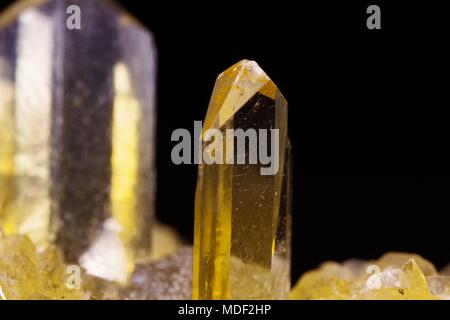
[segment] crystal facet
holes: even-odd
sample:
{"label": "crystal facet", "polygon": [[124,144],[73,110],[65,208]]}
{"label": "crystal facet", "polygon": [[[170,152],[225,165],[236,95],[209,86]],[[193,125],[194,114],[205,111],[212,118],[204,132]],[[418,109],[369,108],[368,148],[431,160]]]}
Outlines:
{"label": "crystal facet", "polygon": [[120,299],[139,300],[153,300],[157,299],[168,300],[184,300],[191,299],[192,295],[192,247],[184,247],[168,256],[153,262],[137,265],[135,271],[132,276],[130,284],[126,288],[122,288],[119,292]]}
{"label": "crystal facet", "polygon": [[158,259],[137,264],[129,282],[126,286],[86,274],[76,265],[65,265],[60,249],[53,245],[39,253],[30,239],[25,235],[0,236],[0,300],[55,299],[91,299],[95,300],[114,299],[140,300],[145,299],[190,299],[192,291],[192,247],[181,247],[181,241],[172,229],[164,225],[156,224],[154,229],[157,239],[158,250],[152,252],[153,258]]}
{"label": "crystal facet", "polygon": [[85,299],[89,298],[89,294],[80,287],[68,287],[68,279],[67,267],[64,263],[61,253],[54,247],[50,247],[40,253],[37,252],[35,247],[31,241],[27,236],[15,235],[14,236],[0,237],[0,300],[58,299],[59,300],[66,299],[70,300],[79,299]]}
{"label": "crystal facet", "polygon": [[346,300],[350,299],[361,300],[389,300],[450,299],[450,277],[438,274],[433,264],[418,255],[403,253],[388,253],[376,261],[366,261],[350,260],[343,263],[327,262],[321,265],[318,269],[307,272],[300,279],[290,294],[290,299],[317,299]]}
{"label": "crystal facet", "polygon": [[279,150],[270,150],[278,153],[279,169],[274,175],[262,175],[262,165],[248,161],[255,146],[250,141],[244,150],[233,147],[232,159],[240,157],[248,162],[230,164],[230,160],[212,164],[200,163],[199,168],[195,207],[193,299],[280,299],[287,298],[290,286],[290,146],[287,134],[287,102],[271,80],[254,61],[243,60],[219,75],[216,82],[204,124],[202,138],[202,154],[209,152],[208,145],[209,140],[205,136],[209,129],[217,130],[229,139],[227,133],[229,129],[256,130],[265,130],[272,139],[272,128],[279,131]]}
{"label": "crystal facet", "polygon": [[[70,262],[80,262],[91,273],[108,279],[124,282],[132,271],[135,261],[149,256],[154,186],[153,151],[154,141],[154,87],[155,51],[150,33],[110,2],[99,0],[34,0],[20,2],[4,12],[0,18],[0,225],[5,234],[27,234],[39,248],[45,248],[50,241],[55,241],[63,250],[65,258]],[[72,29],[67,27],[68,7],[74,5],[80,8],[81,29]]]}

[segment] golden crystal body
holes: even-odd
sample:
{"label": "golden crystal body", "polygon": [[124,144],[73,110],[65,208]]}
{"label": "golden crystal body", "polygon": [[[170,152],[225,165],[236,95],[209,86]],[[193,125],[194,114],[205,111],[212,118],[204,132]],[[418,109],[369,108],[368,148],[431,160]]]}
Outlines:
{"label": "golden crystal body", "polygon": [[[263,175],[261,171],[262,165],[258,163],[230,164],[230,156],[225,149],[223,153],[228,159],[224,163],[200,164],[199,168],[195,207],[194,261],[193,274],[193,299],[287,299],[290,285],[290,190],[290,146],[287,133],[287,102],[272,81],[254,61],[242,60],[218,76],[204,123],[202,138],[202,155],[210,152],[208,141],[205,136],[209,128],[218,130],[230,139],[226,134],[228,129],[268,129],[279,129],[279,169],[274,175]],[[249,160],[249,152],[255,145],[248,145],[245,150],[244,159]],[[233,159],[237,158],[238,149],[233,147],[231,154]]]}

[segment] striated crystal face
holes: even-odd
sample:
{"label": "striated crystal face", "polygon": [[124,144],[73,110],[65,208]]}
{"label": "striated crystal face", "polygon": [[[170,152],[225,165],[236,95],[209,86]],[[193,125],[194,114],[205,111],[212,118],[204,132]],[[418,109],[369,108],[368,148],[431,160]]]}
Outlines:
{"label": "striated crystal face", "polygon": [[[202,163],[199,168],[195,207],[193,299],[282,299],[287,297],[290,286],[290,179],[290,146],[287,134],[287,102],[271,80],[255,62],[243,60],[222,73],[217,79],[204,124],[202,139],[202,154],[210,153],[214,157],[219,153],[226,155],[224,161],[210,164]],[[245,132],[250,129],[268,133],[266,142],[277,136],[270,129],[278,129],[279,147],[276,151],[272,144],[271,151],[278,154],[279,169],[273,174],[265,174],[261,162],[251,162],[250,160],[257,144],[261,147],[261,138],[251,141],[249,136],[244,150],[235,146],[235,138],[226,134],[231,130],[241,129]],[[224,149],[211,151],[207,132],[213,128],[224,136],[227,142],[232,141]]]}
{"label": "striated crystal face", "polygon": [[[81,262],[91,273],[111,280],[124,281],[132,270],[136,259],[148,258],[150,243],[150,230],[153,212],[154,172],[154,96],[155,50],[150,33],[108,1],[94,0],[33,0],[20,2],[0,15],[0,225],[5,234],[27,234],[39,248],[45,248],[49,241],[55,241],[63,250],[65,258],[70,262]],[[67,21],[70,17],[67,8],[72,5],[79,6],[80,29],[67,28]]]}
{"label": "striated crystal face", "polygon": [[432,263],[417,255],[404,253],[389,253],[384,255],[378,261],[370,261],[350,260],[343,263],[327,262],[321,265],[318,269],[307,272],[300,279],[290,294],[290,299],[319,299],[346,300],[350,299],[363,300],[403,300],[434,299],[450,299],[450,277],[443,274],[439,275]]}

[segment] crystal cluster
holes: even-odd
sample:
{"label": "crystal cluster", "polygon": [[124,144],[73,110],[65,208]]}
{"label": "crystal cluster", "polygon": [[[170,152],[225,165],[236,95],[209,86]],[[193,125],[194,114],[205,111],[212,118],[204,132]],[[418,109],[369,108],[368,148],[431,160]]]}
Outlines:
{"label": "crystal cluster", "polygon": [[156,241],[152,243],[159,248],[152,251],[151,261],[143,262],[137,264],[129,282],[125,285],[110,281],[87,274],[78,266],[65,263],[61,250],[52,244],[43,251],[39,251],[28,237],[24,235],[0,236],[0,300],[59,299],[131,299],[135,300],[152,299],[190,299],[192,290],[192,249],[188,247],[182,247],[182,242],[174,231],[166,226],[156,224],[154,230]]}
{"label": "crystal cluster", "polygon": [[[55,243],[62,249],[65,259],[71,263],[81,263],[91,274],[124,283],[132,272],[136,261],[149,259],[154,193],[154,95],[155,51],[150,33],[120,9],[108,1],[96,0],[27,0],[18,2],[0,15],[0,226],[6,235],[27,234],[39,249],[44,249],[51,243]],[[70,27],[70,7],[78,7],[73,13],[78,15],[80,29]]]}
{"label": "crystal cluster", "polygon": [[76,299],[85,299],[89,298],[89,293],[79,288],[70,286],[70,275],[59,250],[52,246],[41,253],[37,253],[35,246],[27,236],[17,235],[16,236],[0,237],[0,300],[13,300],[20,299],[24,300],[35,299],[67,299],[71,300]]}
{"label": "crystal cluster", "polygon": [[[119,8],[106,0],[22,0],[0,15],[0,300],[33,299],[283,299],[293,299],[450,299],[450,266],[439,274],[431,263],[417,255],[394,253],[387,254],[376,261],[327,262],[318,269],[305,273],[290,292],[291,186],[291,148],[287,132],[287,102],[267,74],[253,61],[244,60],[227,69],[217,78],[199,142],[201,156],[196,194],[194,248],[184,246],[174,231],[153,221],[154,173],[154,121],[155,51],[151,34]],[[275,155],[273,168],[253,159],[255,153],[267,160],[267,151]],[[240,138],[227,134],[241,130],[245,148],[234,143]],[[272,142],[262,153],[262,137]],[[79,19],[78,27],[71,28],[68,19]],[[258,131],[254,136],[248,130]]]}
{"label": "crystal cluster", "polygon": [[[287,299],[290,283],[290,146],[287,134],[287,102],[272,81],[254,61],[243,60],[228,69],[218,76],[205,120],[201,139],[203,155],[210,153],[215,157],[220,154],[227,158],[213,163],[200,163],[199,170],[195,206],[193,299]],[[234,146],[234,138],[229,139],[228,132],[240,129],[245,132],[249,129],[267,132],[269,136],[275,134],[271,129],[278,130],[279,148],[276,161],[279,161],[280,167],[276,173],[271,175],[262,174],[262,164],[248,161],[258,142],[250,142],[244,150]],[[211,150],[207,133],[211,130],[222,135],[232,142],[223,149]],[[230,161],[239,158],[246,160],[242,163]]]}
{"label": "crystal cluster", "polygon": [[378,261],[370,261],[350,260],[343,263],[327,262],[321,265],[318,269],[305,273],[291,292],[290,299],[363,300],[393,300],[450,299],[450,276],[445,274],[445,270],[439,275],[432,263],[417,255],[402,253],[389,253],[384,255]]}

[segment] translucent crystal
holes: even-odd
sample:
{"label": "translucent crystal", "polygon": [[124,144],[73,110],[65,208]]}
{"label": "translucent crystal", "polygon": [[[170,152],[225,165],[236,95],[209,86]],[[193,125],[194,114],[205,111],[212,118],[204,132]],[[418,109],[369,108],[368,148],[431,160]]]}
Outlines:
{"label": "translucent crystal", "polygon": [[36,248],[27,236],[18,236],[0,237],[0,300],[59,299],[57,300],[66,299],[70,300],[79,299],[85,299],[89,298],[89,294],[82,289],[81,284],[79,288],[68,286],[69,275],[67,267],[64,263],[61,253],[54,247],[50,247],[41,253],[37,253]]}
{"label": "translucent crystal", "polygon": [[[31,299],[91,299],[95,300],[112,299],[190,299],[192,291],[192,248],[183,246],[177,234],[169,227],[156,223],[154,231],[157,241],[152,243],[158,246],[158,250],[151,251],[153,261],[138,263],[129,283],[124,285],[87,274],[76,265],[69,265],[64,262],[61,251],[53,245],[39,253],[32,242],[27,236],[18,235],[3,237],[0,232],[0,299],[18,299],[22,300]],[[73,275],[78,277],[78,287],[74,286],[77,282],[71,281]]]}
{"label": "translucent crystal", "polygon": [[401,266],[405,264],[409,259],[413,259],[421,269],[425,276],[437,275],[437,271],[433,264],[419,255],[415,254],[405,253],[391,252],[386,254],[385,254],[379,259],[378,264],[381,268],[386,268],[390,266]]}
{"label": "translucent crystal", "polygon": [[434,266],[427,260],[417,255],[404,253],[388,253],[376,261],[348,261],[341,264],[333,262],[327,262],[321,265],[318,269],[307,272],[300,279],[289,295],[291,299],[324,299],[395,300],[442,299],[449,299],[450,285],[449,277],[438,275]]}
{"label": "translucent crystal", "polygon": [[438,275],[434,276],[431,276],[427,277],[427,281],[431,294],[442,299],[449,300],[450,300],[450,276],[442,275]]}
{"label": "translucent crystal", "polygon": [[[6,234],[27,234],[39,248],[45,248],[50,241],[55,241],[63,250],[65,258],[71,263],[80,262],[92,274],[125,283],[137,260],[144,260],[149,257],[154,187],[154,75],[155,51],[150,33],[110,2],[98,0],[31,0],[18,3],[1,14],[0,22],[0,225]],[[68,6],[79,6],[81,30],[68,28]]]}
{"label": "translucent crystal", "polygon": [[[202,139],[202,154],[210,152],[206,132],[211,129],[215,129],[226,136],[229,129],[256,130],[267,130],[270,140],[272,133],[271,129],[279,129],[279,170],[273,175],[265,175],[261,173],[262,163],[253,164],[248,161],[255,146],[250,142],[244,151],[234,147],[230,158],[225,150],[218,150],[229,159],[211,164],[201,163],[199,169],[195,209],[193,299],[279,299],[286,298],[289,292],[290,258],[290,148],[287,132],[287,102],[271,80],[255,62],[243,60],[230,68],[218,76],[204,123]],[[243,164],[236,162],[230,164],[229,158],[238,159],[246,159]]]}

